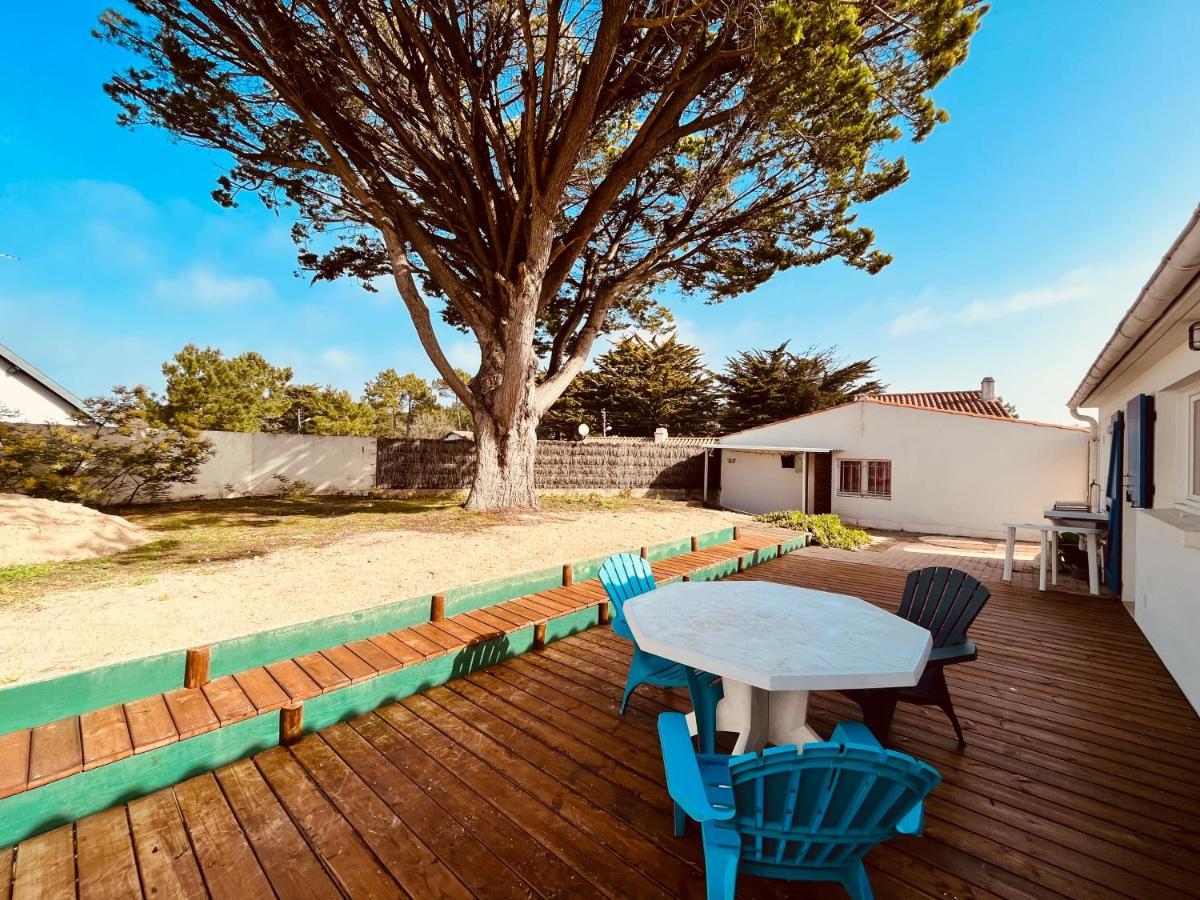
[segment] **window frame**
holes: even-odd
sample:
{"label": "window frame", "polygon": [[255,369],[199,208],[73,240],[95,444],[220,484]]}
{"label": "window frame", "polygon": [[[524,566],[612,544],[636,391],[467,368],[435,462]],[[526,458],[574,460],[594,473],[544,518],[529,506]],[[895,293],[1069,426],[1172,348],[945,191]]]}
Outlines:
{"label": "window frame", "polygon": [[[891,500],[893,496],[893,463],[892,459],[868,458],[849,458],[838,460],[838,473],[837,496],[854,497],[869,499]],[[886,479],[887,489],[886,493],[869,491],[871,464],[886,466]],[[843,472],[846,465],[854,465],[858,467],[858,490],[847,490],[844,486]]]}

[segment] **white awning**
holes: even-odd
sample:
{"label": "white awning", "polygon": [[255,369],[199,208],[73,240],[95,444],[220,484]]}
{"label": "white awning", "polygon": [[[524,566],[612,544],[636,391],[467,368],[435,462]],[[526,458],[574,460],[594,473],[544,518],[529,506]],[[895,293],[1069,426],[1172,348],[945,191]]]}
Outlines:
{"label": "white awning", "polygon": [[743,445],[716,443],[707,445],[705,449],[712,449],[741,452],[754,453],[783,454],[810,453],[825,453],[836,452],[841,448],[758,445]]}

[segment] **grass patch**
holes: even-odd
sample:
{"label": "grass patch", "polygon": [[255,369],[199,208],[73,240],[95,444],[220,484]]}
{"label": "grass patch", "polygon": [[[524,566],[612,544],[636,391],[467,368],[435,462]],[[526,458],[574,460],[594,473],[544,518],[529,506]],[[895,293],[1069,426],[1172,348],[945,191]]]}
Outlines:
{"label": "grass patch", "polygon": [[42,576],[52,570],[54,564],[15,564],[0,567],[0,588],[10,585],[15,585]]}
{"label": "grass patch", "polygon": [[871,536],[864,530],[847,526],[842,523],[839,516],[832,514],[813,515],[794,510],[789,510],[763,514],[755,517],[755,521],[779,527],[810,533],[819,545],[832,548],[854,550],[868,546],[871,542]]}
{"label": "grass patch", "polygon": [[436,531],[455,531],[487,523],[463,511],[455,497],[392,499],[361,497],[272,497],[166,503],[110,510],[151,532],[156,539],[137,548],[95,559],[0,567],[0,603],[21,601],[60,591],[145,582],[161,573],[255,557],[277,550],[301,546],[323,546],[350,535],[406,528]]}

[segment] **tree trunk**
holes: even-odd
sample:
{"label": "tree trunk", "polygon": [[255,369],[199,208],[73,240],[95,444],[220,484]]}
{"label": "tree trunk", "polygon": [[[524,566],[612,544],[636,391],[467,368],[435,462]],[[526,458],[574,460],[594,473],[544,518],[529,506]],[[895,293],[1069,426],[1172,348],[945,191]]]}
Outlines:
{"label": "tree trunk", "polygon": [[534,469],[537,441],[536,430],[537,420],[531,416],[523,415],[509,429],[503,429],[489,413],[476,413],[476,472],[466,504],[468,510],[516,508],[537,508],[537,501],[534,479]]}

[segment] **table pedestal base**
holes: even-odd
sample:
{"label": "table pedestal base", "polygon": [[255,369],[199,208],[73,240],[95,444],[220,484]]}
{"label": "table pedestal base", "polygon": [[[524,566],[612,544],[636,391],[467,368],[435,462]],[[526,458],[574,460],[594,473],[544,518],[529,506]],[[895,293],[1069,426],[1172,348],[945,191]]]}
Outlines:
{"label": "table pedestal base", "polygon": [[[802,744],[823,740],[806,723],[808,691],[768,691],[725,677],[722,681],[724,695],[716,710],[716,727],[718,731],[739,734],[733,749],[733,755],[759,751],[768,745]],[[694,716],[688,715],[690,730],[695,731]]]}

